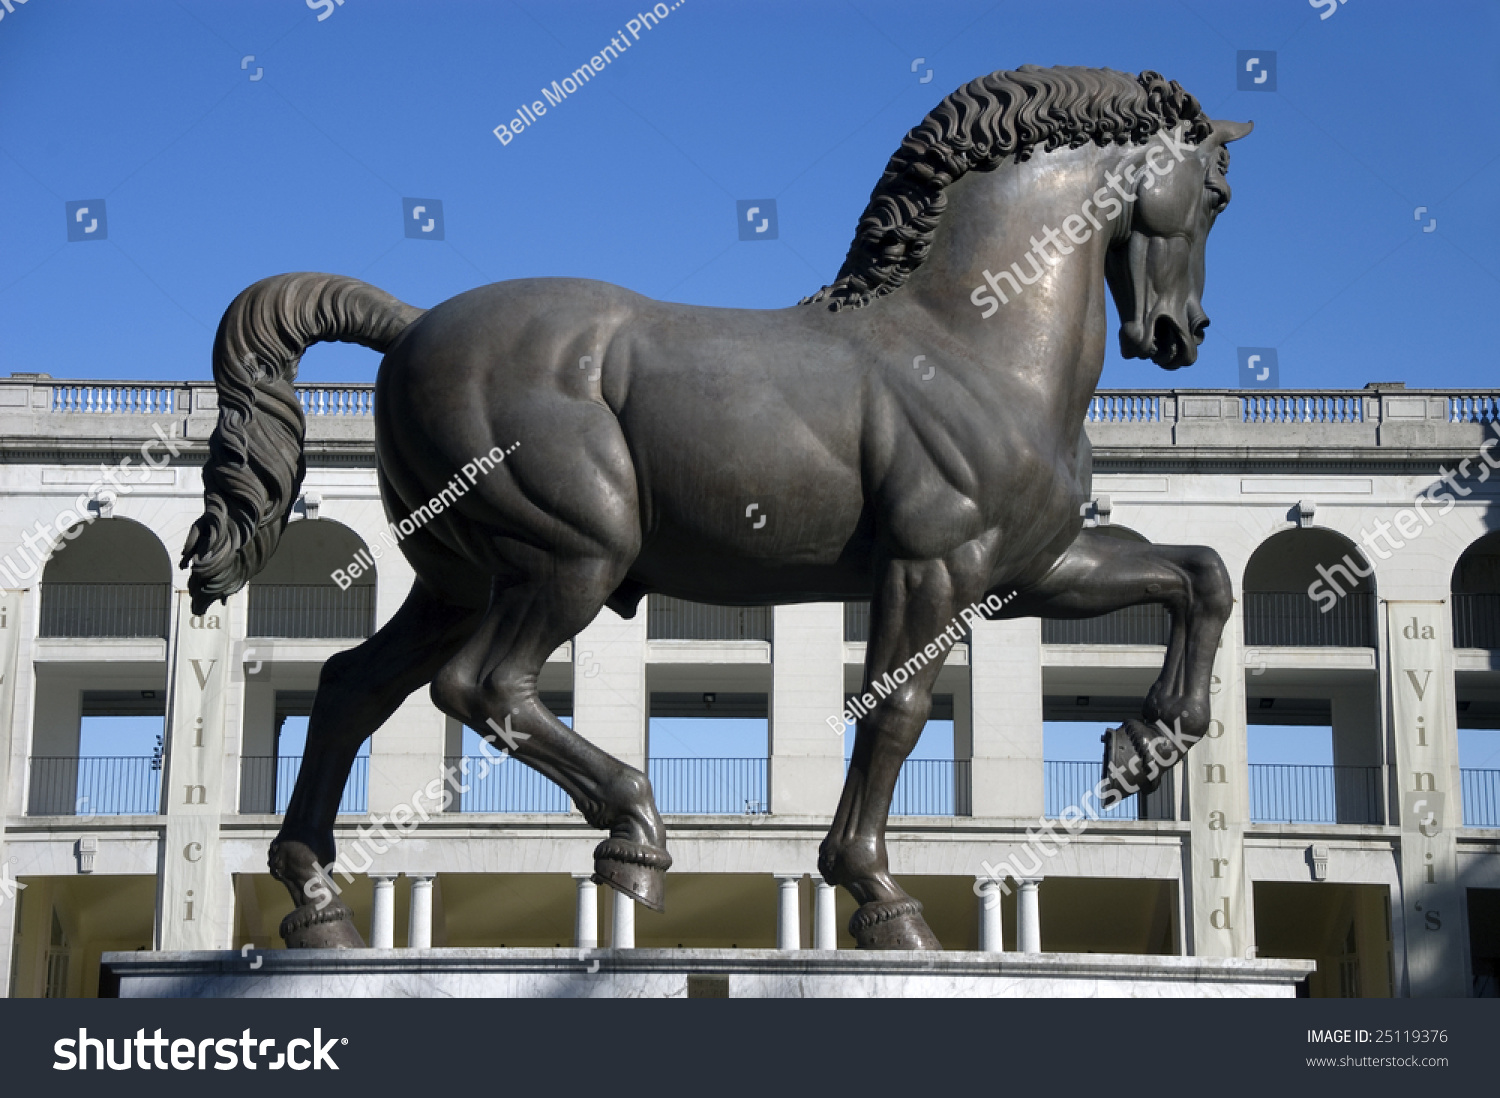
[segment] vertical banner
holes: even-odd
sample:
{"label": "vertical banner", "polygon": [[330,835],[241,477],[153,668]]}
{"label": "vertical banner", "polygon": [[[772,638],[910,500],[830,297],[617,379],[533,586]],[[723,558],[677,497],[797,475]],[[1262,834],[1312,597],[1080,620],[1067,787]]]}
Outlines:
{"label": "vertical banner", "polygon": [[1212,721],[1203,739],[1191,747],[1179,771],[1185,786],[1189,811],[1189,852],[1191,952],[1195,956],[1247,958],[1254,956],[1253,910],[1244,851],[1244,840],[1249,811],[1245,684],[1241,650],[1241,607],[1239,603],[1225,627],[1214,664],[1210,693]]}
{"label": "vertical banner", "polygon": [[223,775],[226,698],[231,663],[227,607],[219,605],[203,615],[192,615],[187,593],[178,591],[170,687],[171,709],[161,801],[165,818],[157,912],[157,944],[163,950],[225,949],[231,947],[233,900],[219,845],[219,819],[229,808]]}
{"label": "vertical banner", "polygon": [[1454,784],[1457,733],[1450,646],[1444,642],[1447,608],[1443,602],[1386,602],[1390,661],[1391,721],[1399,788],[1400,867],[1408,996],[1417,997],[1467,997],[1470,983],[1463,962],[1464,894],[1457,881],[1456,830],[1462,824],[1460,795]]}

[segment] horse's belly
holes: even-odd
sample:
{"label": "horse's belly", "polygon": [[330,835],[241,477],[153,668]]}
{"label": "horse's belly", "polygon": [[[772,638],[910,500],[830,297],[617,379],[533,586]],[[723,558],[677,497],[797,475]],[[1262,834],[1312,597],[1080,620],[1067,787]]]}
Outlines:
{"label": "horse's belly", "polygon": [[647,548],[628,572],[630,584],[651,592],[692,601],[730,605],[739,605],[868,599],[871,592],[871,569],[868,555],[856,551],[833,563],[729,559]]}

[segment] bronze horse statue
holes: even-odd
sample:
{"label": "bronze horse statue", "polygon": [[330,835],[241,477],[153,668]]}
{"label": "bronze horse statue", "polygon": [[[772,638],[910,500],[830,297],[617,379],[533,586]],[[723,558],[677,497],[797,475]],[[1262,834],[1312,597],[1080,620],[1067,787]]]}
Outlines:
{"label": "bronze horse statue", "polygon": [[[595,879],[658,911],[671,858],[647,776],[598,749],[541,704],[536,681],[547,657],[608,607],[628,617],[648,593],[731,606],[869,599],[872,608],[864,690],[912,661],[970,604],[1004,593],[1003,617],[1087,618],[1143,603],[1164,604],[1171,617],[1170,644],[1141,716],[1106,734],[1106,781],[1137,773],[1170,725],[1181,744],[1208,730],[1210,665],[1232,603],[1229,576],[1210,548],[1129,543],[1085,527],[1081,508],[1093,495],[1085,417],[1104,362],[1107,284],[1121,317],[1121,352],[1173,370],[1193,363],[1208,320],[1201,308],[1206,236],[1229,200],[1226,146],[1251,126],[1208,119],[1193,96],[1153,72],[1027,67],[984,75],[946,96],[906,137],[875,187],[837,280],[793,308],[747,311],[658,302],[606,283],[562,278],[515,280],[474,289],[423,312],[353,278],[304,273],[271,277],[244,290],[224,313],[213,351],[220,412],[204,471],[205,507],[184,548],[195,613],[244,586],[275,551],[304,474],[304,416],[292,383],[301,354],[315,341],[353,341],[382,352],[374,409],[379,486],[389,520],[410,516],[478,456],[507,450],[506,460],[400,543],[417,579],[399,611],[367,641],[323,666],[299,778],[269,863],[298,906],[281,926],[289,946],[362,946],[347,907],[314,886],[335,857],[334,814],[360,744],[424,684],[439,709],[475,729],[504,728],[515,757],[559,784],[604,839],[595,850]],[[896,780],[928,717],[940,659],[920,665],[861,717],[843,792],[817,866],[860,903],[850,928],[862,948],[940,949],[919,905],[890,876],[884,832]],[[747,521],[750,502],[772,521]]]}

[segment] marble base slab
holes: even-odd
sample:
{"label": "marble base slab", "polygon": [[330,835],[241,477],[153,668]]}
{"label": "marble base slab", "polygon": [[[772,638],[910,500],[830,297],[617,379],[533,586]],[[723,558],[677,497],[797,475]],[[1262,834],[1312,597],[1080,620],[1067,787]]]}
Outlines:
{"label": "marble base slab", "polygon": [[896,952],[649,949],[516,949],[391,949],[222,952],[115,952],[103,954],[101,991],[115,985],[121,998],[402,998],[433,997],[484,998],[872,998],[1294,998],[1296,984],[1315,970],[1315,962],[1100,954],[996,954],[972,952]]}

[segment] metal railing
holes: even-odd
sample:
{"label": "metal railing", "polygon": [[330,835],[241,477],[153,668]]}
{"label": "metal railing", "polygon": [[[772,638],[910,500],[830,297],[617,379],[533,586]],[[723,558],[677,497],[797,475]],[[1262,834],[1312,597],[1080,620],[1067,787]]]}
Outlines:
{"label": "metal railing", "polygon": [[[240,814],[285,813],[302,766],[302,756],[241,756]],[[369,777],[369,756],[359,756],[355,759],[338,807],[339,814],[363,814],[367,813]]]}
{"label": "metal railing", "polygon": [[40,637],[136,637],[165,638],[168,634],[171,587],[169,583],[62,583],[42,582],[40,589]]}
{"label": "metal railing", "polygon": [[170,414],[177,411],[176,388],[108,385],[51,385],[51,412],[94,414]]}
{"label": "metal railing", "polygon": [[1069,806],[1083,810],[1085,798],[1099,818],[1107,820],[1135,820],[1140,818],[1140,797],[1131,796],[1106,809],[1091,794],[1103,776],[1101,762],[1069,761],[1044,761],[1044,816],[1057,819]]}
{"label": "metal railing", "polygon": [[329,387],[309,386],[296,386],[295,391],[305,414],[309,416],[354,416],[367,417],[373,415],[374,391],[372,387],[350,386]]}
{"label": "metal railing", "polygon": [[154,815],[160,811],[161,759],[154,756],[33,756],[29,761],[30,777],[26,814],[34,816],[83,816]]}
{"label": "metal railing", "polygon": [[768,760],[764,758],[650,758],[648,772],[659,811],[665,814],[700,814],[757,815],[769,812],[768,783]]}
{"label": "metal railing", "polygon": [[647,600],[648,640],[753,640],[768,641],[772,640],[773,610],[770,606],[740,607],[703,604],[652,594]]}
{"label": "metal railing", "polygon": [[1383,822],[1384,787],[1382,767],[1293,764],[1249,764],[1249,781],[1252,821],[1259,823],[1312,823],[1377,824]]}
{"label": "metal railing", "polygon": [[1463,768],[1461,772],[1461,786],[1463,805],[1463,826],[1468,827],[1481,827],[1500,828],[1500,769]]}
{"label": "metal railing", "polygon": [[900,816],[944,816],[967,815],[970,802],[969,789],[971,767],[969,759],[908,759],[902,766],[894,791],[890,814]]}
{"label": "metal railing", "polygon": [[1042,624],[1042,642],[1046,644],[1131,645],[1164,645],[1168,643],[1171,619],[1161,604],[1145,604],[1123,608],[1100,617],[1075,619],[1043,619]]}
{"label": "metal railing", "polygon": [[314,638],[368,638],[374,631],[376,587],[372,585],[357,585],[341,590],[336,584],[296,585],[276,585],[251,582],[250,586],[248,635],[253,637]]}
{"label": "metal railing", "polygon": [[1500,649],[1500,594],[1488,593],[1462,593],[1454,592],[1452,596],[1454,643],[1455,648]]}
{"label": "metal railing", "polygon": [[1354,591],[1337,600],[1326,614],[1321,612],[1320,603],[1308,597],[1306,593],[1244,592],[1244,631],[1246,646],[1357,647],[1374,647],[1375,595],[1371,592]]}
{"label": "metal railing", "polygon": [[459,786],[449,812],[478,813],[568,813],[572,807],[570,799],[563,789],[539,772],[504,755],[493,753],[486,755],[448,757],[444,763],[455,771],[454,782]]}

